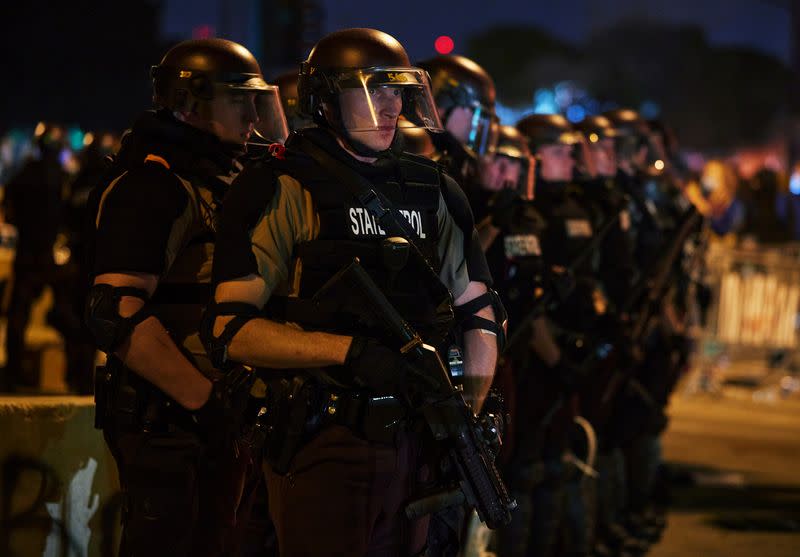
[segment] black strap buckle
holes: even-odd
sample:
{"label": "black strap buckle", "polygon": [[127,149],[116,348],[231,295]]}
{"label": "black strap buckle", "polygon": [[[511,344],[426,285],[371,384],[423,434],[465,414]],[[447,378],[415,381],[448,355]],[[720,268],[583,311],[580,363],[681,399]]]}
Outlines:
{"label": "black strap buckle", "polygon": [[363,194],[359,195],[359,201],[367,208],[370,213],[376,217],[379,221],[383,221],[389,211],[389,209],[384,206],[378,194],[372,188]]}

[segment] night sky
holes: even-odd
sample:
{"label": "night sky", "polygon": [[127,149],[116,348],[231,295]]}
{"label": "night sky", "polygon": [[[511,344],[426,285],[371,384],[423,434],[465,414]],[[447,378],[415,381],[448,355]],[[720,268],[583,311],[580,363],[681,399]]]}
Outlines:
{"label": "night sky", "polygon": [[[376,0],[323,0],[327,15],[325,29],[329,31],[346,27],[365,26],[379,28],[397,37],[406,47],[413,61],[434,55],[433,42],[438,35],[447,34],[455,39],[455,54],[463,47],[468,36],[496,24],[509,23],[537,25],[558,37],[574,43],[584,43],[593,29],[630,17],[645,18],[667,22],[696,24],[705,28],[712,43],[720,45],[748,45],[773,55],[788,63],[790,56],[790,22],[788,7],[782,8],[771,0],[462,0],[454,1],[402,0],[396,9],[391,8],[389,3]],[[165,0],[163,31],[167,37],[182,38],[191,36],[191,29],[207,23],[221,33],[248,44],[254,35],[248,20],[251,0],[228,0],[228,17],[220,19],[220,0]]]}

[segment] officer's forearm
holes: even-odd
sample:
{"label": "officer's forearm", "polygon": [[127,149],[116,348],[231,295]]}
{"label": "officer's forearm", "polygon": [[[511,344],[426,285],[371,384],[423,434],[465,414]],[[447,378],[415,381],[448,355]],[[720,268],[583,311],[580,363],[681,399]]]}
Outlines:
{"label": "officer's forearm", "polygon": [[[294,368],[317,367],[343,364],[353,337],[317,332],[306,332],[295,327],[261,318],[255,318],[247,322],[233,338],[228,347],[228,357],[232,360],[257,367],[274,368]],[[217,320],[216,331],[226,319],[222,317]]]}
{"label": "officer's forearm", "polygon": [[497,358],[497,337],[492,333],[478,329],[466,331],[464,335],[464,398],[470,405],[475,413],[479,412],[492,384]]}
{"label": "officer's forearm", "polygon": [[117,353],[127,367],[157,387],[187,409],[196,410],[205,404],[211,392],[211,382],[180,352],[164,327],[155,317],[150,317],[137,325],[127,342],[122,345]]}

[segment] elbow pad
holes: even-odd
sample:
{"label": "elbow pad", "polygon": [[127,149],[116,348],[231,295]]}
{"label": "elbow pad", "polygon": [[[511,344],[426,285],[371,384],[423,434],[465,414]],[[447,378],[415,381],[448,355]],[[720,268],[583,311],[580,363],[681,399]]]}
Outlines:
{"label": "elbow pad", "polygon": [[[99,349],[107,354],[112,354],[126,341],[138,324],[152,315],[151,310],[146,303],[150,296],[145,289],[131,287],[117,287],[107,284],[95,284],[89,290],[85,307],[84,321],[92,334]],[[139,298],[145,301],[145,305],[138,311],[130,317],[121,317],[119,309],[120,301],[123,296],[130,296]]]}
{"label": "elbow pad", "polygon": [[[249,321],[260,314],[259,308],[252,304],[236,302],[229,302],[221,303],[211,302],[204,313],[200,329],[200,338],[213,365],[222,371],[228,367],[228,345],[239,330]],[[219,336],[214,335],[214,326],[216,319],[221,316],[233,316],[233,319],[228,322]]]}
{"label": "elbow pad", "polygon": [[[497,292],[489,288],[487,292],[462,305],[455,307],[456,321],[462,332],[477,329],[485,330],[496,335],[499,351],[502,352],[505,346],[507,325],[507,313]],[[479,310],[491,306],[494,312],[494,321],[475,315]]]}

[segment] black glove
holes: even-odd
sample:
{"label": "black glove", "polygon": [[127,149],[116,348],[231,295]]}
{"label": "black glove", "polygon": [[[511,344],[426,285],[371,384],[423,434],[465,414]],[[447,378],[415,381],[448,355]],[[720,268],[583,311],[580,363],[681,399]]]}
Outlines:
{"label": "black glove", "polygon": [[212,388],[208,401],[199,409],[195,413],[196,419],[211,446],[221,446],[230,440],[242,437],[247,419],[246,412],[248,405],[251,387],[255,379],[255,374],[249,369],[238,365],[212,382]]}
{"label": "black glove", "polygon": [[375,339],[357,336],[353,339],[345,360],[345,366],[349,368],[356,383],[378,394],[403,394],[408,393],[410,388],[430,388],[436,384],[432,378],[428,378],[419,370],[412,366],[401,353],[388,347]]}

